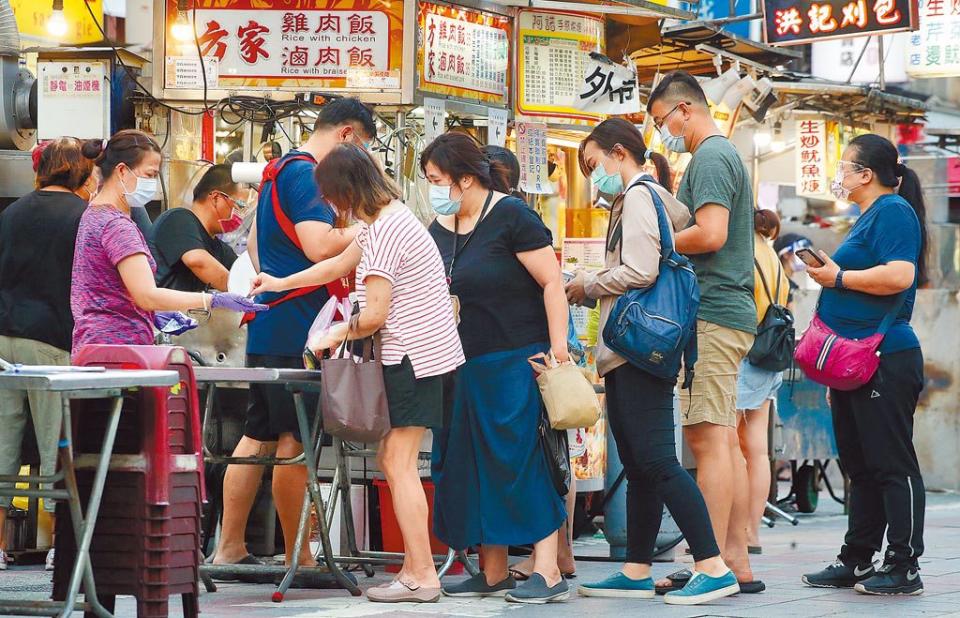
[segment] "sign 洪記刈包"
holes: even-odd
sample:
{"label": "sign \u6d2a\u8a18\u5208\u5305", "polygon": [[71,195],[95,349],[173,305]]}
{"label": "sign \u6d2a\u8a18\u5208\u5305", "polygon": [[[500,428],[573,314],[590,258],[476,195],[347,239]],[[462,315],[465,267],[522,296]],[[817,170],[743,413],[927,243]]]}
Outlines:
{"label": "sign \u6d2a\u8a18\u5208\u5305", "polygon": [[[305,87],[396,90],[400,89],[403,36],[403,2],[399,0],[319,0],[307,8],[259,8],[263,3],[258,0],[225,0],[210,7],[198,6],[195,11],[197,40],[175,41],[171,35],[166,37],[166,58],[197,58],[197,42],[204,59],[215,59],[218,66],[217,79],[219,88]],[[168,34],[177,16],[176,0],[167,0]],[[176,83],[176,74],[168,70],[165,82],[167,88],[185,87]]]}
{"label": "sign \u6d2a\u8a18\u5208\u5305", "polygon": [[825,0],[813,2],[809,0],[763,0],[763,25],[765,42],[772,45],[794,45],[818,40],[890,33],[915,29],[917,21],[917,0]]}
{"label": "sign \u6d2a\u8a18\u5208\u5305", "polygon": [[511,21],[509,17],[458,7],[421,2],[418,7],[418,36],[417,57],[418,87],[423,92],[488,103],[507,104],[509,95]]}

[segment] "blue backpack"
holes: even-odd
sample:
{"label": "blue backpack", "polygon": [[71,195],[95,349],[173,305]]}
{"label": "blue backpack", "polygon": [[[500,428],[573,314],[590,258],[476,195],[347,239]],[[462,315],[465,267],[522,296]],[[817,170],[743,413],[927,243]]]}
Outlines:
{"label": "blue backpack", "polygon": [[[629,290],[616,300],[602,333],[604,343],[612,350],[640,369],[662,379],[676,379],[682,363],[686,371],[682,388],[689,388],[693,378],[693,370],[697,357],[696,327],[700,296],[696,274],[689,260],[675,251],[666,209],[659,195],[650,185],[654,181],[649,177],[643,177],[626,190],[644,185],[651,195],[656,210],[660,235],[661,255],[658,278],[651,287]],[[608,250],[618,245],[622,256],[622,215],[608,242]]]}

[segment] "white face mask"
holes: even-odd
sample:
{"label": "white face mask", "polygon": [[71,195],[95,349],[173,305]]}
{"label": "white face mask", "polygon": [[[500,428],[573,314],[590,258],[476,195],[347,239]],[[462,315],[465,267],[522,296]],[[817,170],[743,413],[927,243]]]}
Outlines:
{"label": "white face mask", "polygon": [[121,178],[120,183],[127,203],[130,208],[143,208],[156,194],[159,182],[157,178],[146,178],[135,175],[136,183],[132,191],[128,191],[126,186]]}

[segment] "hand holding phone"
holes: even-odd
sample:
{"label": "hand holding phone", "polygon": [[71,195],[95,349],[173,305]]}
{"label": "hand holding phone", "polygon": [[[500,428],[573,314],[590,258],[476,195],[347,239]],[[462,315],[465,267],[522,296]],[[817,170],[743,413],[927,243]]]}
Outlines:
{"label": "hand holding phone", "polygon": [[805,264],[809,267],[816,268],[820,268],[826,265],[826,262],[812,250],[808,248],[801,248],[796,251],[796,256]]}

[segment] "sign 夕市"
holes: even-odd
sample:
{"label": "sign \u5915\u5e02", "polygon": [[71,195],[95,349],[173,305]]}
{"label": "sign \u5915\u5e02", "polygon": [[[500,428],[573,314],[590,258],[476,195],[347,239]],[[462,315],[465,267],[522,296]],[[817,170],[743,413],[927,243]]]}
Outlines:
{"label": "sign \u5915\u5e02", "polygon": [[913,30],[917,23],[917,0],[825,0],[813,2],[809,0],[763,0],[763,25],[765,42],[772,45],[793,45],[820,40]]}
{"label": "sign \u5915\u5e02", "polygon": [[[403,37],[403,0],[320,0],[310,3],[311,8],[260,8],[263,3],[258,0],[224,0],[209,6],[198,6],[195,12],[198,42],[204,59],[217,65],[216,83],[209,85],[215,88],[299,87],[362,90],[400,90]],[[182,81],[178,85],[177,68],[182,74],[186,65],[181,59],[197,60],[196,41],[179,42],[167,35],[165,40],[166,72],[165,87],[170,88],[185,87]],[[168,34],[177,16],[176,0],[167,0]]]}
{"label": "sign \u5915\u5e02", "polygon": [[421,1],[418,6],[418,35],[417,58],[418,86],[421,91],[472,100],[505,105],[509,102],[511,19],[501,15]]}
{"label": "sign \u5915\u5e02", "polygon": [[616,64],[602,54],[593,53],[585,68],[585,72],[581,85],[581,90],[576,103],[577,107],[586,111],[610,115],[622,115],[640,113],[640,107],[637,74],[631,67]]}

